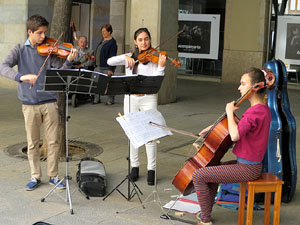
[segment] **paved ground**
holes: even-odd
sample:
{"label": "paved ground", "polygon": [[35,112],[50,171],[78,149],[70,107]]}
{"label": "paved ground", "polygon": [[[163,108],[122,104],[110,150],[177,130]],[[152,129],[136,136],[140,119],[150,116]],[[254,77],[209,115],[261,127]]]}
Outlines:
{"label": "paved ground", "polygon": [[[71,186],[74,215],[70,215],[69,205],[54,194],[49,196],[44,203],[40,199],[47,194],[51,187],[47,184],[48,178],[44,175],[41,187],[31,192],[25,191],[24,187],[30,177],[28,164],[27,160],[11,157],[3,151],[9,146],[26,141],[20,101],[16,98],[16,90],[0,88],[1,99],[0,104],[0,183],[1,187],[0,198],[0,224],[7,225],[29,225],[39,221],[43,221],[58,225],[79,225],[102,224],[109,225],[122,224],[126,225],[151,224],[171,224],[170,222],[159,218],[162,212],[155,201],[146,205],[146,209],[142,208],[136,196],[129,202],[117,192],[113,192],[104,202],[101,198],[92,198],[88,200],[76,190],[78,186],[71,180]],[[128,172],[126,157],[128,153],[127,140],[123,131],[115,119],[118,113],[122,111],[122,96],[117,96],[115,105],[107,106],[103,104],[93,105],[89,103],[83,103],[77,108],[69,108],[71,118],[69,124],[69,139],[93,143],[102,147],[104,151],[97,157],[105,164],[108,180],[108,192],[122,181]],[[178,99],[176,103],[160,105],[159,109],[166,119],[168,126],[196,133],[213,122],[223,113],[225,103],[238,98],[237,85],[222,85],[218,83],[203,81],[178,80]],[[172,136],[161,139],[159,146],[157,170],[158,170],[158,194],[163,202],[168,202],[180,193],[170,184],[174,176],[184,163],[188,156],[192,156],[195,152],[192,146],[193,138],[175,134]],[[300,187],[298,182],[295,195],[291,203],[282,203],[281,214],[281,225],[287,225],[300,224],[298,216],[300,209]],[[229,225],[237,223],[237,211],[215,206],[212,216],[215,224]],[[141,161],[140,173],[141,177],[137,184],[143,193],[142,200],[152,194],[154,189],[146,184],[146,158],[145,150],[141,149],[140,157]],[[289,89],[291,110],[297,122],[297,127],[300,127],[300,89]],[[254,211],[254,224],[263,224],[263,211]],[[71,176],[75,178],[78,161],[71,161],[69,167]],[[184,214],[181,218],[195,225],[197,221],[193,215]],[[61,177],[65,174],[65,163],[60,161],[59,165]],[[119,188],[127,196],[127,182]],[[241,107],[239,114],[243,112],[248,103],[244,103]],[[128,209],[128,207],[138,207],[118,214],[116,212]],[[225,159],[233,158],[232,153],[227,153]],[[297,149],[300,149],[300,139],[297,138]],[[45,175],[46,162],[42,162],[43,170]],[[175,221],[175,224],[189,224],[184,222]],[[299,166],[300,158],[297,154],[297,161]],[[61,191],[63,196],[67,192]]]}

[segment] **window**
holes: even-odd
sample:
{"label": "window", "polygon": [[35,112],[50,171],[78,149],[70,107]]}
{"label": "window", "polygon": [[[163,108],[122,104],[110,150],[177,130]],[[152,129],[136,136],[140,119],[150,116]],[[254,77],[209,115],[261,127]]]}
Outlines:
{"label": "window", "polygon": [[[195,57],[179,57],[180,63],[181,61],[181,66],[178,70],[178,74],[186,75],[199,76],[203,75],[207,76],[211,76],[220,77],[222,68],[222,58],[224,39],[225,10],[226,0],[179,0],[179,9],[178,14],[180,18],[184,14],[199,14],[203,15],[207,14],[220,15],[219,40],[219,44],[218,48],[217,57],[201,57],[200,53],[204,53],[199,50],[199,56]],[[208,30],[206,26],[208,22],[198,22],[200,24],[197,28],[203,26],[203,31]],[[186,26],[190,26],[190,30],[194,28],[193,23],[197,25],[196,22],[191,22],[187,22]],[[178,41],[183,42],[184,34],[178,36]],[[182,21],[178,20],[179,27],[182,27]],[[202,48],[205,54],[205,49]],[[196,46],[190,46],[191,48]],[[188,48],[188,46],[185,47]]]}

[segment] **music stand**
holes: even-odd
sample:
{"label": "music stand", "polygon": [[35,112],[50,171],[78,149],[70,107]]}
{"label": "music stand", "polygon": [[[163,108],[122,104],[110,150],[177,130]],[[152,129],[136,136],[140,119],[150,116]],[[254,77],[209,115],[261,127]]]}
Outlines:
{"label": "music stand", "polygon": [[[120,94],[124,94],[124,93],[129,95],[129,113],[130,111],[130,94],[154,94],[158,92],[161,86],[164,76],[147,76],[139,75],[137,76],[133,75],[131,76],[113,76],[109,83],[108,89],[107,90],[107,94],[115,95]],[[110,194],[116,190],[128,201],[132,199],[136,193],[143,208],[145,208],[144,205],[153,202],[157,202],[164,213],[165,213],[161,205],[161,202],[157,193],[157,184],[156,180],[157,173],[155,167],[155,188],[153,192],[146,198],[144,202],[142,202],[137,191],[138,190],[142,195],[142,193],[138,187],[130,178],[130,140],[129,143],[129,147],[128,151],[129,151],[127,159],[128,161],[128,174],[111,192],[107,194],[103,200],[105,200]],[[128,195],[127,197],[117,188],[121,185],[128,179]],[[119,213],[132,209],[137,207],[132,207],[128,209],[116,212]],[[153,201],[146,202],[152,196],[150,195],[154,195]],[[132,184],[134,189],[132,192],[130,192],[130,184]],[[136,192],[132,195],[133,191]]]}
{"label": "music stand", "polygon": [[[71,197],[69,180],[73,178],[67,174],[69,174],[69,161],[70,159],[68,151],[68,121],[70,117],[68,114],[68,97],[69,93],[94,94],[98,94],[104,93],[107,83],[109,79],[107,75],[93,71],[77,69],[65,69],[67,70],[59,69],[51,69],[47,70],[44,83],[44,89],[41,91],[50,92],[64,92],[66,95],[66,121],[65,125],[66,133],[66,138],[65,142],[66,150],[66,168],[65,175],[40,201],[44,202],[47,197],[53,192],[57,194],[63,201],[69,202],[70,213],[73,214],[72,202]],[[55,191],[59,184],[66,180],[66,198],[62,197],[59,193],[55,192]]]}
{"label": "music stand", "polygon": [[[112,76],[108,84],[107,88],[105,92],[106,95],[113,95],[128,94],[130,99],[130,94],[153,94],[158,92],[160,88],[162,81],[164,77],[162,76],[155,76],[131,75],[128,76],[122,75],[120,76]],[[103,198],[103,201],[115,191],[117,191],[129,202],[136,194],[141,204],[143,204],[139,194],[144,195],[139,188],[135,183],[135,182],[130,179],[130,139],[128,142],[129,149],[128,147],[128,157],[126,158],[128,162],[128,173],[126,177],[109,193]],[[128,189],[127,196],[120,191],[119,188],[127,179],[128,181]],[[129,112],[130,110],[130,101],[129,103]],[[131,190],[131,185],[133,186],[133,190]]]}

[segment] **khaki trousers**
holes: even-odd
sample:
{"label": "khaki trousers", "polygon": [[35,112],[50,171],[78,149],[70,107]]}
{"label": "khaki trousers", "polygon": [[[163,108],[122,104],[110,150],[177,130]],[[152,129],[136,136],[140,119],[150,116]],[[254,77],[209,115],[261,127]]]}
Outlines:
{"label": "khaki trousers", "polygon": [[40,139],[40,128],[42,123],[44,123],[44,133],[47,143],[48,152],[47,159],[47,172],[48,176],[54,176],[58,175],[58,161],[59,153],[60,141],[58,133],[59,129],[58,124],[59,122],[58,107],[56,102],[39,105],[22,105],[22,111],[24,116],[25,122],[25,127],[27,135],[27,151],[28,159],[31,171],[31,176],[40,179],[42,176],[40,157],[39,145]]}

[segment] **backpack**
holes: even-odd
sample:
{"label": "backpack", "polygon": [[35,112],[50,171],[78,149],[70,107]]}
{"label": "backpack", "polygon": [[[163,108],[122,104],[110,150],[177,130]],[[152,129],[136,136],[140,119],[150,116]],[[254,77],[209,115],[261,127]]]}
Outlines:
{"label": "backpack", "polygon": [[104,166],[102,162],[94,158],[92,158],[86,157],[88,158],[82,158],[78,166],[78,171],[76,175],[76,179],[79,187],[79,190],[86,195],[87,198],[92,197],[101,197],[105,195],[106,193],[106,174]]}
{"label": "backpack", "polygon": [[[231,184],[221,184],[219,187],[216,197],[216,204],[223,207],[233,209],[238,210],[239,206],[239,199],[240,183],[233,183]],[[255,203],[254,204],[254,210],[261,210],[264,208],[262,208]],[[246,199],[247,201],[248,191],[248,190],[246,190]]]}

